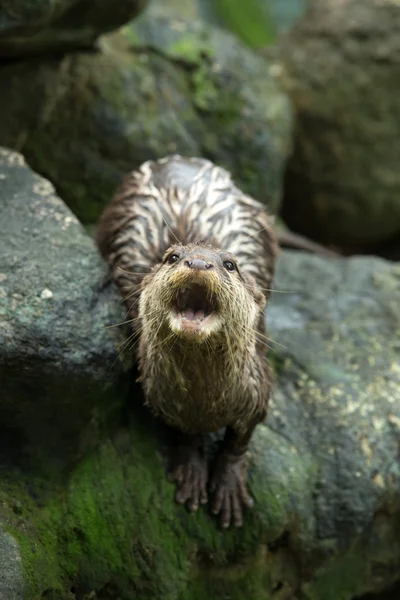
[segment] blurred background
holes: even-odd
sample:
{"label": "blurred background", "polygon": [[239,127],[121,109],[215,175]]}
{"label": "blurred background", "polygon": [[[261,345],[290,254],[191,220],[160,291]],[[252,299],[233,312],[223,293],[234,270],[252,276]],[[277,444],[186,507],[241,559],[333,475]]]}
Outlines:
{"label": "blurred background", "polygon": [[104,0],[44,0],[34,3],[22,0],[0,3],[0,90],[0,144],[20,150],[34,169],[49,178],[63,199],[90,230],[123,174],[145,160],[174,152],[207,157],[230,170],[239,186],[265,203],[280,217],[281,225],[346,254],[371,253],[395,259],[399,257],[400,214],[399,127],[400,120],[399,87],[400,22],[398,1],[392,0],[254,0],[244,3],[237,0],[122,0],[117,6]]}

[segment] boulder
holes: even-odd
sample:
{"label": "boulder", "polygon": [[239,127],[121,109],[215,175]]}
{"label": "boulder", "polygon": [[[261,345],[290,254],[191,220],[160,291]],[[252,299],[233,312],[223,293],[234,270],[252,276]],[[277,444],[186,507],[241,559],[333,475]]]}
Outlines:
{"label": "boulder", "polygon": [[63,198],[83,223],[94,223],[125,172],[137,167],[145,160],[159,158],[169,153],[206,156],[231,170],[238,184],[277,211],[280,202],[283,173],[291,145],[291,108],[288,99],[275,82],[273,67],[244,47],[230,35],[201,24],[169,21],[161,18],[127,26],[122,32],[103,39],[99,52],[71,54],[61,58],[21,61],[4,65],[0,71],[0,144],[23,151],[29,164],[52,181]]}
{"label": "boulder", "polygon": [[117,5],[111,0],[38,0],[34,2],[27,0],[0,0],[0,58],[14,58],[39,53],[48,53],[92,46],[99,35],[116,29],[136,16],[146,4],[147,0],[119,0]]}
{"label": "boulder", "polygon": [[309,9],[280,45],[279,52],[284,69],[282,80],[295,106],[296,118],[294,151],[286,175],[283,211],[283,216],[290,228],[319,241],[336,244],[347,250],[365,250],[400,234],[400,172],[398,168],[398,157],[400,153],[400,63],[400,7],[397,0],[313,0]]}
{"label": "boulder", "polygon": [[[1,331],[0,356],[2,390],[0,439],[11,432],[0,461],[0,520],[7,537],[0,536],[0,595],[6,585],[7,600],[104,600],[108,599],[229,600],[352,600],[368,593],[378,593],[400,580],[400,342],[400,266],[377,258],[328,259],[297,252],[282,252],[267,317],[275,381],[269,416],[256,430],[250,453],[250,487],[256,501],[241,530],[221,531],[205,506],[194,516],[174,503],[174,487],[166,481],[160,427],[139,404],[139,390],[133,385],[127,398],[124,367],[119,362],[111,329],[103,327],[121,320],[121,300],[113,286],[104,287],[105,272],[92,243],[46,181],[29,171],[20,155],[3,149],[0,154]],[[82,447],[80,457],[62,468],[54,459],[55,443],[76,447],[91,413],[93,422],[104,424],[89,433],[98,443]],[[24,448],[32,459],[9,463],[8,457],[23,436],[32,442]],[[129,411],[118,413],[125,398]]]}
{"label": "boulder", "polygon": [[[0,409],[0,458],[2,462],[20,462],[42,470],[48,470],[50,465],[62,469],[78,458],[98,441],[100,430],[107,425],[118,408],[118,393],[124,364],[118,360],[117,349],[119,330],[103,328],[105,323],[118,323],[124,320],[124,311],[110,300],[111,290],[104,265],[95,249],[94,244],[76,218],[55,194],[52,184],[28,170],[21,155],[0,149],[0,378],[1,382]],[[105,362],[110,366],[106,376],[103,370]]]}

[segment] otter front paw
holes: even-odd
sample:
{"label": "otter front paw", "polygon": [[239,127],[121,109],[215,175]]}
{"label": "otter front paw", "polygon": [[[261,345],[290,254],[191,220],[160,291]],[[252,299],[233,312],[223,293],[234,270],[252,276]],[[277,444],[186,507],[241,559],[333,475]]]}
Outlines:
{"label": "otter front paw", "polygon": [[214,493],[214,498],[212,506],[212,510],[214,514],[220,514],[220,521],[223,528],[228,528],[232,522],[237,528],[243,524],[243,506],[250,508],[253,506],[254,502],[247,490],[246,483],[246,465],[244,456],[238,457],[231,455],[220,455],[217,460],[214,473],[211,482],[210,491]]}
{"label": "otter front paw", "polygon": [[197,511],[199,504],[204,504],[208,502],[207,491],[208,470],[206,461],[199,449],[189,448],[184,447],[178,450],[174,457],[173,464],[169,471],[168,476],[169,480],[177,483],[178,489],[175,496],[175,500],[180,504],[187,504],[190,511]]}

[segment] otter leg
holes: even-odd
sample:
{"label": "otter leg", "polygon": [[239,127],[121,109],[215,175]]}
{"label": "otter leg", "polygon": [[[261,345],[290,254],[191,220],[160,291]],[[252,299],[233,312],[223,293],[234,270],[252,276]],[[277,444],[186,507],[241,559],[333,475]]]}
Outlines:
{"label": "otter leg", "polygon": [[197,511],[199,504],[203,504],[207,503],[207,488],[208,470],[203,448],[203,441],[202,436],[193,435],[189,435],[176,431],[171,431],[172,437],[170,448],[171,456],[168,471],[168,477],[171,482],[176,482],[178,488],[175,497],[176,502],[183,504],[187,503],[189,510],[193,511]]}
{"label": "otter leg", "polygon": [[220,521],[223,528],[229,527],[231,523],[240,528],[243,522],[243,506],[251,508],[254,502],[247,489],[247,475],[246,454],[251,436],[260,419],[252,423],[244,433],[228,427],[218,455],[217,456],[211,481],[210,490],[214,495],[212,510],[213,514],[220,514]]}

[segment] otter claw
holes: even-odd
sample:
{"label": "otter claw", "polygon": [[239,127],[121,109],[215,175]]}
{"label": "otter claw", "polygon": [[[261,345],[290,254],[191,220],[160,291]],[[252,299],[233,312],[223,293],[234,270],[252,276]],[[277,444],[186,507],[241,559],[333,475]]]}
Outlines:
{"label": "otter claw", "polygon": [[221,457],[217,465],[211,485],[211,489],[214,493],[214,499],[212,507],[212,511],[215,515],[220,514],[220,521],[221,525],[225,530],[232,524],[237,527],[243,526],[243,506],[250,508],[254,505],[254,501],[248,493],[246,486],[246,476],[243,458],[232,461],[230,457],[225,458]]}
{"label": "otter claw", "polygon": [[208,500],[206,488],[207,476],[207,463],[198,450],[187,451],[186,456],[182,457],[180,465],[169,472],[168,479],[173,482],[175,481],[178,487],[175,496],[176,502],[180,504],[186,504],[191,512],[196,512],[201,504],[205,504]]}

